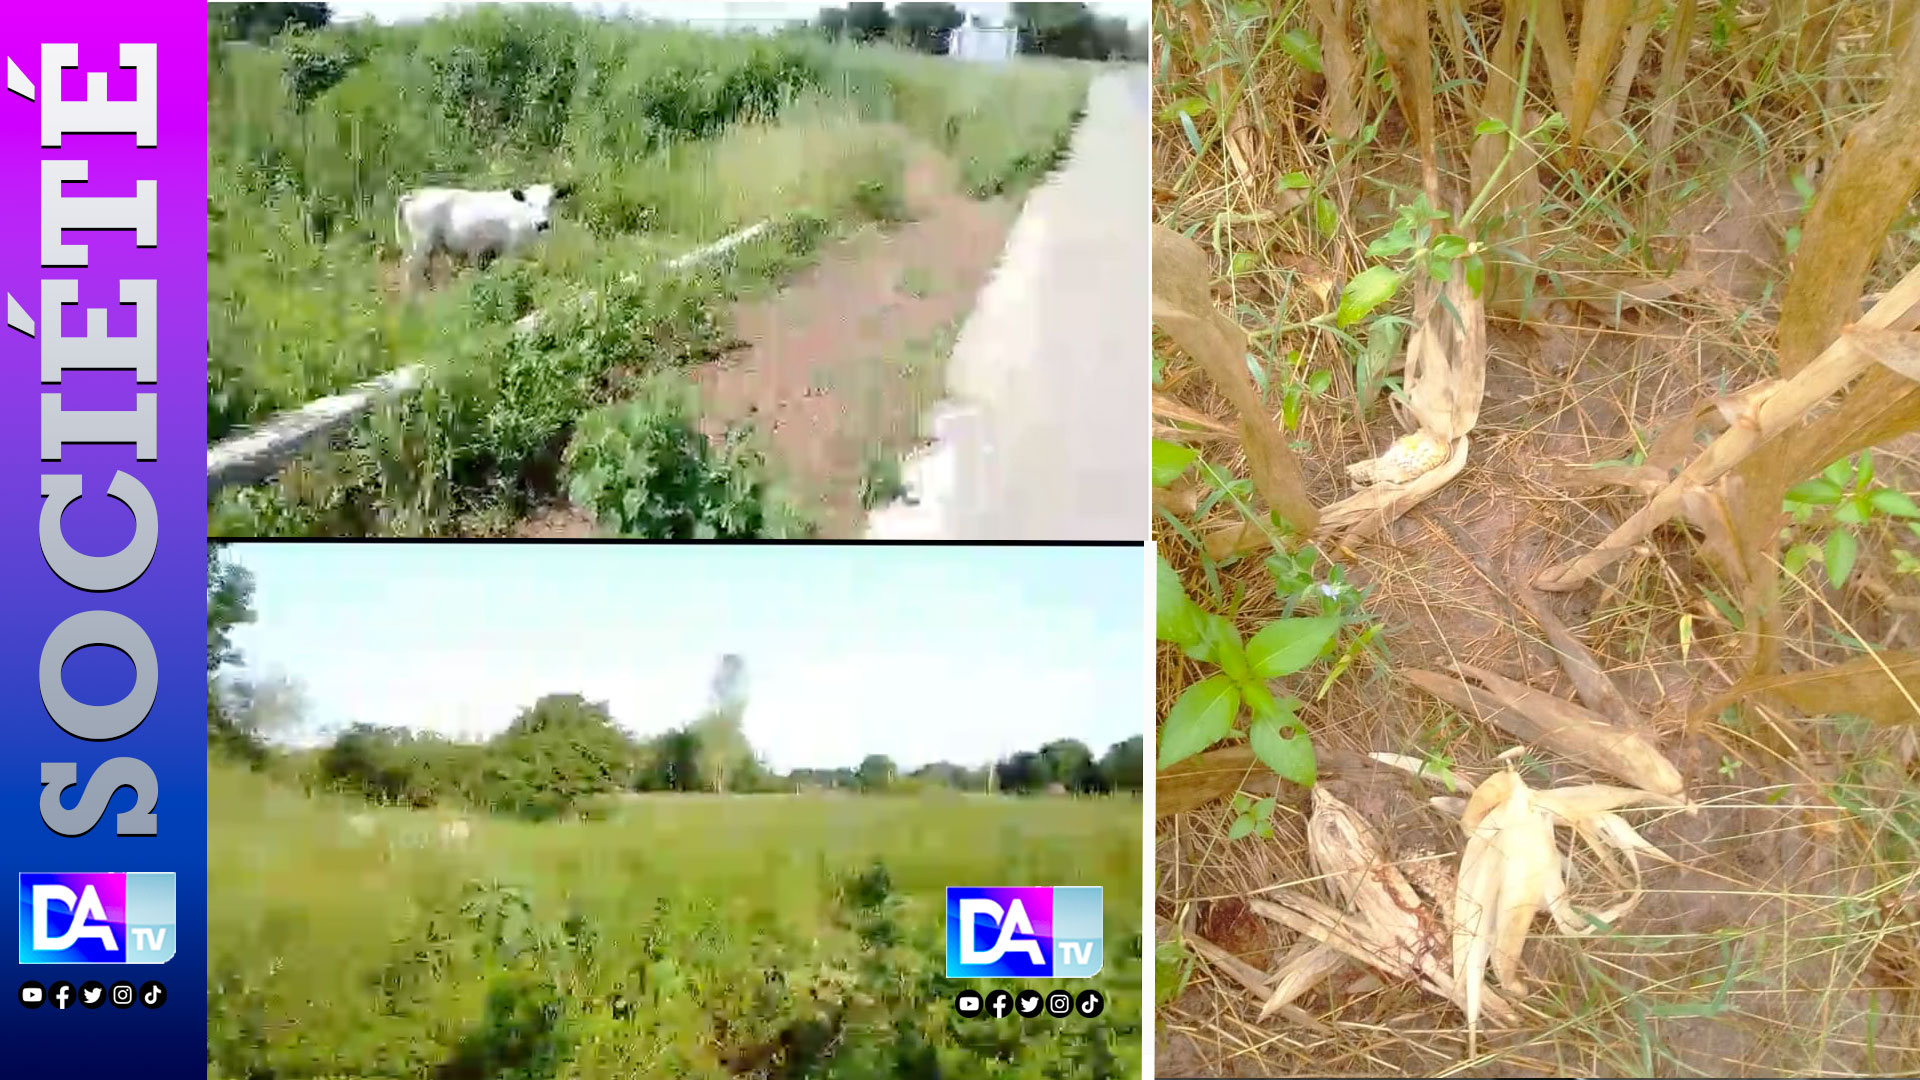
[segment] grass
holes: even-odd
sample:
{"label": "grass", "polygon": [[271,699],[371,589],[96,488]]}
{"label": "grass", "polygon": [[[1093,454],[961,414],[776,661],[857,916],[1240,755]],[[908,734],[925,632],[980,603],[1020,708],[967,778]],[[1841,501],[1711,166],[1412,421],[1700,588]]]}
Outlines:
{"label": "grass", "polygon": [[[346,823],[365,804],[307,795],[261,776],[216,765],[210,773],[209,1077],[637,1077],[1139,1076],[1140,1065],[1140,957],[1138,800],[785,796],[642,796],[624,802],[605,820],[565,825],[479,820],[465,849],[437,847],[428,813],[377,809],[378,834],[360,837]],[[1099,1019],[961,1020],[952,1005],[961,985],[942,978],[944,886],[1010,882],[1101,885],[1106,891],[1106,968],[1091,982],[1110,1002]]]}
{"label": "grass", "polygon": [[[990,69],[886,49],[833,45],[809,36],[722,36],[587,18],[559,8],[485,8],[405,26],[354,25],[280,36],[272,45],[209,43],[209,439],[215,442],[268,417],[413,361],[465,374],[439,417],[409,405],[368,421],[268,486],[222,496],[209,522],[216,534],[491,532],[526,510],[574,416],[617,399],[627,376],[694,366],[723,354],[728,305],[741,295],[775,286],[834,235],[903,218],[906,160],[928,144],[956,159],[969,189],[982,196],[1017,189],[1042,175],[1065,145],[1085,94],[1084,66],[1039,60]],[[416,305],[400,302],[393,200],[405,189],[430,184],[493,188],[555,176],[578,185],[537,258],[507,259],[486,273],[464,272]],[[568,369],[570,377],[529,399],[496,390],[526,349],[507,330],[514,318],[627,275],[658,298],[616,297],[615,314],[660,332],[632,347],[587,356],[549,334],[537,367]],[[661,261],[766,218],[788,227],[736,251],[723,268],[672,282]],[[518,446],[495,447],[500,429],[520,430]],[[602,319],[584,330],[603,337],[620,329]],[[1017,96],[1021,111],[996,107]]]}
{"label": "grass", "polygon": [[[1757,705],[1702,718],[1693,712],[1740,673],[1741,622],[1704,546],[1682,529],[1665,529],[1616,572],[1554,604],[1680,764],[1700,815],[1658,814],[1641,831],[1681,863],[1650,872],[1641,905],[1605,933],[1573,941],[1543,923],[1524,954],[1532,988],[1520,1031],[1482,1034],[1472,1057],[1459,1011],[1407,985],[1350,988],[1341,977],[1296,1002],[1319,1028],[1284,1018],[1256,1023],[1259,1001],[1204,958],[1158,1017],[1156,1065],[1182,1075],[1909,1075],[1920,1063],[1920,945],[1911,916],[1920,862],[1911,813],[1919,749],[1910,730],[1875,729],[1845,716],[1794,717]],[[1400,683],[1391,669],[1467,661],[1571,698],[1554,654],[1503,592],[1591,544],[1645,500],[1581,480],[1584,465],[1640,460],[1673,415],[1774,374],[1772,334],[1807,198],[1795,179],[1808,155],[1832,156],[1848,129],[1879,100],[1881,4],[1836,5],[1844,42],[1832,68],[1798,73],[1781,59],[1789,36],[1752,19],[1760,4],[1700,8],[1666,147],[1647,142],[1663,107],[1652,91],[1676,8],[1656,8],[1649,50],[1620,119],[1643,139],[1639,161],[1567,153],[1549,130],[1536,199],[1495,212],[1490,266],[1533,274],[1533,291],[1489,308],[1487,391],[1466,471],[1375,541],[1325,546],[1368,597],[1387,670],[1337,680],[1302,713],[1319,748],[1406,753],[1484,774],[1513,741]],[[1326,136],[1320,29],[1302,4],[1262,9],[1197,0],[1156,6],[1155,218],[1210,249],[1216,297],[1252,335],[1250,363],[1265,409],[1291,440],[1316,504],[1348,495],[1343,465],[1376,455],[1400,431],[1378,399],[1355,401],[1366,344],[1383,320],[1410,313],[1404,289],[1343,335],[1328,324],[1346,281],[1385,260],[1368,252],[1420,189],[1420,146],[1386,88],[1392,85],[1362,13],[1352,25],[1368,90],[1357,140],[1336,146]],[[1280,887],[1318,895],[1298,789],[1281,788],[1274,844],[1227,840],[1235,814],[1225,800],[1160,823],[1155,883],[1164,938],[1202,937],[1271,972],[1295,938],[1249,913],[1243,898]],[[1284,609],[1259,553],[1228,560],[1206,552],[1203,539],[1260,516],[1230,406],[1183,355],[1156,341],[1156,390],[1221,430],[1156,418],[1156,435],[1201,451],[1182,498],[1163,495],[1154,537],[1193,595],[1234,599],[1234,624],[1249,632]],[[1816,565],[1785,581],[1782,646],[1792,670],[1913,643],[1911,585],[1896,573],[1900,532],[1887,530],[1860,555],[1860,579],[1835,589]],[[1467,160],[1499,10],[1468,6],[1468,55],[1457,68],[1437,22],[1432,37],[1442,201],[1457,210],[1475,200]],[[1920,258],[1920,206],[1911,205],[1883,242],[1866,291],[1883,289]],[[1586,304],[1574,299],[1694,269],[1707,280],[1658,304]],[[1874,460],[1899,490],[1920,489],[1920,461],[1911,435],[1875,449]],[[1158,666],[1160,716],[1205,670],[1163,645]],[[1608,781],[1537,750],[1518,762],[1532,782]],[[1402,843],[1441,822],[1418,803],[1375,821]],[[1558,111],[1537,52],[1526,102],[1534,123]],[[1580,903],[1602,899],[1609,878],[1589,867]],[[1255,796],[1274,790],[1260,771],[1243,781]],[[1436,836],[1457,851],[1457,829]]]}

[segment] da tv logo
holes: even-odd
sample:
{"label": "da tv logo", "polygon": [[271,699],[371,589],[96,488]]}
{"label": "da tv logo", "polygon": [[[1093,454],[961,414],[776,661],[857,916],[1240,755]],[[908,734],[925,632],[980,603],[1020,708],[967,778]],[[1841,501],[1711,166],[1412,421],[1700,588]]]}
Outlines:
{"label": "da tv logo", "polygon": [[1101,887],[948,887],[947,892],[947,977],[1085,978],[1097,975],[1102,967],[1103,920]]}
{"label": "da tv logo", "polygon": [[175,874],[170,872],[130,873],[19,873],[19,963],[24,964],[162,964],[175,955]]}

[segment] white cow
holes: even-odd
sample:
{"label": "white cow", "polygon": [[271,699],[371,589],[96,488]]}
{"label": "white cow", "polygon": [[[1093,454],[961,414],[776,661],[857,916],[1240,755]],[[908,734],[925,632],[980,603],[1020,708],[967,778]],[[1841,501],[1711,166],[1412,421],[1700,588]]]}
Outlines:
{"label": "white cow", "polygon": [[484,268],[493,259],[522,249],[550,227],[553,204],[568,194],[571,186],[540,183],[521,189],[477,191],[431,187],[403,194],[396,203],[396,231],[405,252],[403,267],[409,289],[423,276],[435,252],[445,252],[451,257],[469,260]]}

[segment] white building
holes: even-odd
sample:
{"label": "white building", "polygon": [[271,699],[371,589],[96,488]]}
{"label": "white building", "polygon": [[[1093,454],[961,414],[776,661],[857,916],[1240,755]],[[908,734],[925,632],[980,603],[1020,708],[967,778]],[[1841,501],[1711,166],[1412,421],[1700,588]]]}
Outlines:
{"label": "white building", "polygon": [[1011,25],[1010,4],[964,4],[967,15],[964,23],[949,33],[948,55],[956,59],[974,61],[1003,62],[1018,54],[1018,30]]}

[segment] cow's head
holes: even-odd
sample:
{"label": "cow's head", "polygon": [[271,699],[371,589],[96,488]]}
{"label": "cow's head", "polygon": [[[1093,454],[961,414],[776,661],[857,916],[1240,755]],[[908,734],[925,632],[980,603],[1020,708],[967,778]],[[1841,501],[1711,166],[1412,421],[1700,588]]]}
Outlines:
{"label": "cow's head", "polygon": [[545,231],[551,226],[551,210],[554,202],[565,194],[571,185],[556,186],[540,182],[522,189],[513,189],[510,193],[515,200],[523,204],[536,231]]}

